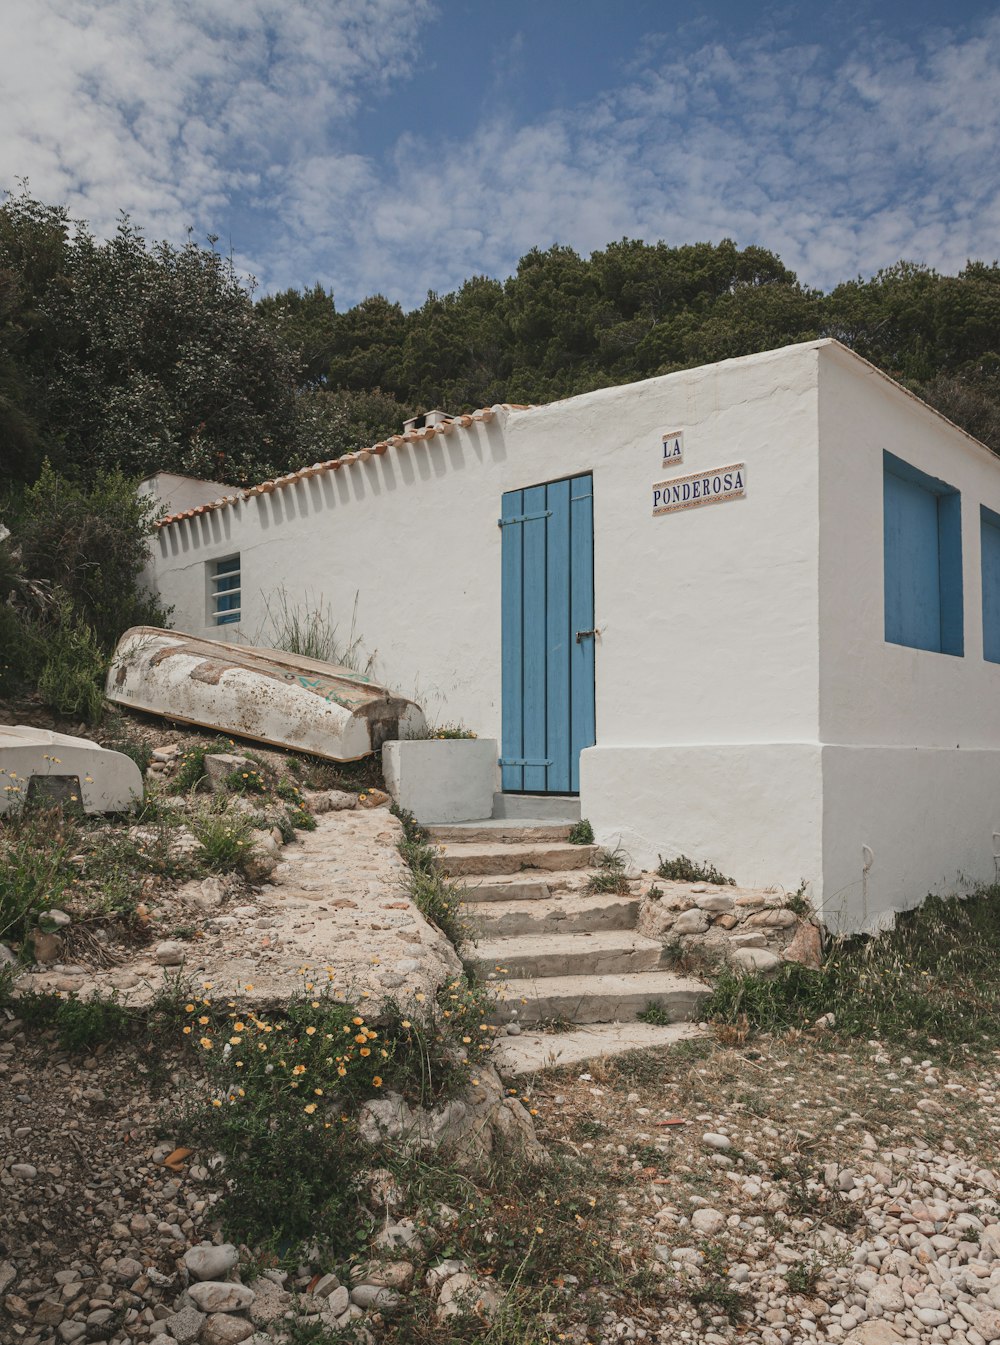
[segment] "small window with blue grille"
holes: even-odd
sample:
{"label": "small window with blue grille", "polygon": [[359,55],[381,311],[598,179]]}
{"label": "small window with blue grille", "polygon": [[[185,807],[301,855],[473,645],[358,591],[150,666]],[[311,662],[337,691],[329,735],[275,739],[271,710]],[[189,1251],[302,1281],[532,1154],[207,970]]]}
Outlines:
{"label": "small window with blue grille", "polygon": [[236,554],[227,558],[209,562],[209,612],[210,624],[221,625],[239,622],[241,614],[241,582],[240,555]]}
{"label": "small window with blue grille", "polygon": [[960,492],[886,452],[884,456],[884,585],[886,641],[908,647],[960,656],[964,653],[963,591]]}

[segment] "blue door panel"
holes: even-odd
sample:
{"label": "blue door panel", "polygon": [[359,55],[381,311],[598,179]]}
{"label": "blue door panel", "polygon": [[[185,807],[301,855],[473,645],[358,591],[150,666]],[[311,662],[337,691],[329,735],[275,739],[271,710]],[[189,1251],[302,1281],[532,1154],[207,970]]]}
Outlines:
{"label": "blue door panel", "polygon": [[563,793],[579,791],[579,752],[595,742],[592,479],[589,475],[504,494],[502,506],[502,785],[508,791]]}
{"label": "blue door panel", "polygon": [[[502,539],[502,709],[503,741],[502,760],[520,758],[523,733],[522,639],[521,600],[523,565],[520,525],[505,522],[523,515],[523,491],[514,491],[503,495],[501,515]],[[523,767],[504,764],[502,768],[502,788],[506,791],[521,791],[523,787]],[[517,744],[517,750],[507,750],[508,741]]]}
{"label": "blue door panel", "polygon": [[523,557],[523,707],[523,790],[531,792],[546,790],[547,757],[546,728],[547,724],[546,683],[546,557],[547,547],[546,488],[542,486],[524,490]]}
{"label": "blue door panel", "polygon": [[591,635],[577,641],[574,632],[591,630],[594,626],[593,523],[593,497],[592,478],[584,477],[571,481],[572,497],[571,571],[572,575],[570,624],[574,639],[571,649],[572,667],[570,721],[571,740],[577,746],[570,759],[571,771],[570,792],[579,792],[579,750],[596,742],[595,721],[595,637]]}
{"label": "blue door panel", "polygon": [[570,482],[562,481],[547,487],[547,506],[551,514],[547,520],[548,542],[546,577],[547,618],[546,623],[546,755],[551,764],[548,768],[545,788],[550,792],[568,793],[571,789],[570,679],[571,619],[570,586]]}

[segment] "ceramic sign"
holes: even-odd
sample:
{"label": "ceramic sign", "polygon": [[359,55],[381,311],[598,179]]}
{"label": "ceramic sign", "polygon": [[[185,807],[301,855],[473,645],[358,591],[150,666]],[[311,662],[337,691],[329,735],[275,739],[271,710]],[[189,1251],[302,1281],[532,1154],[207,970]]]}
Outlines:
{"label": "ceramic sign", "polygon": [[746,464],[742,463],[726,466],[657,483],[653,487],[653,515],[656,516],[707,504],[712,504],[742,497],[746,494]]}
{"label": "ceramic sign", "polygon": [[662,444],[663,456],[662,465],[664,469],[678,465],[683,461],[683,430],[671,432],[662,436]]}

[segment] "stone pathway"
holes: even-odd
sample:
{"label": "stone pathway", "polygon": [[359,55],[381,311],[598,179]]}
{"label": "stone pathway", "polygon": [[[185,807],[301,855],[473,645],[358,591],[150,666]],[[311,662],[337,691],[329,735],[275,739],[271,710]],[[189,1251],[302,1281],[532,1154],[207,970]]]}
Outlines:
{"label": "stone pathway", "polygon": [[451,943],[425,920],[406,892],[407,871],[397,849],[403,828],[386,808],[329,812],[319,815],[315,832],[302,831],[281,853],[270,879],[249,895],[214,878],[159,893],[154,914],[164,935],[177,926],[196,929],[198,938],[158,940],[138,950],[123,964],[105,969],[57,964],[22,975],[20,989],[70,991],[82,997],[115,992],[127,1005],[146,1006],[178,977],[197,986],[210,982],[216,997],[239,992],[242,1004],[265,1005],[286,1001],[308,982],[376,1002],[391,994],[403,1004],[418,993],[432,998],[438,986],[462,969]]}

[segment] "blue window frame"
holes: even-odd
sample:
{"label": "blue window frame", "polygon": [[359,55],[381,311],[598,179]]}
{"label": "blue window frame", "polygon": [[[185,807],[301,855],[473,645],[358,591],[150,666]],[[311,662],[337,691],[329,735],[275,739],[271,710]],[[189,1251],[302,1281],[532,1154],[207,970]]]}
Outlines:
{"label": "blue window frame", "polygon": [[964,654],[963,586],[961,540],[961,496],[953,487],[922,472],[886,451],[884,455],[884,588],[886,641],[914,648],[960,656]]}
{"label": "blue window frame", "polygon": [[984,506],[980,506],[983,642],[984,658],[989,661],[1000,663],[1000,515]]}
{"label": "blue window frame", "polygon": [[241,582],[240,555],[232,556],[209,563],[209,611],[210,623],[214,625],[230,624],[239,622],[241,615]]}

